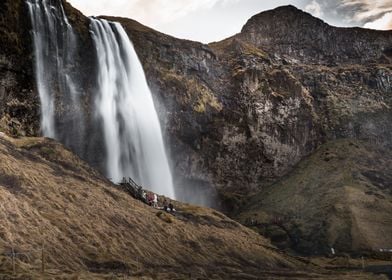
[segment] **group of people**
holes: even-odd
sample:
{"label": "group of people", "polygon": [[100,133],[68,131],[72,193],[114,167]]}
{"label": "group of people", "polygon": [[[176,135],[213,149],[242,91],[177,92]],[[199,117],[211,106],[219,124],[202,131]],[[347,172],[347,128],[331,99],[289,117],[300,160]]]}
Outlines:
{"label": "group of people", "polygon": [[159,206],[158,202],[158,198],[157,194],[151,192],[147,192],[143,191],[142,197],[143,197],[144,202],[148,204],[148,205],[157,209],[161,209],[167,212],[174,212],[176,211],[172,202],[171,201],[169,202],[165,199],[161,207]]}
{"label": "group of people", "polygon": [[120,183],[129,194],[136,199],[142,201],[152,207],[163,210],[167,212],[175,212],[176,210],[172,202],[165,199],[164,200],[161,207],[160,205],[159,207],[159,202],[158,195],[155,193],[148,191],[145,190],[134,181],[133,182],[132,178],[128,178],[128,179],[124,177]]}

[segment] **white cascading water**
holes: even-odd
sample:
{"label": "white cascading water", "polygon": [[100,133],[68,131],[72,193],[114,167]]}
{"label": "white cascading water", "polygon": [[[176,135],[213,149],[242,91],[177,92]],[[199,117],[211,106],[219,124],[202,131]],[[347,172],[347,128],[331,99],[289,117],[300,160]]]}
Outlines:
{"label": "white cascading water", "polygon": [[[36,81],[41,103],[41,129],[44,136],[57,139],[79,154],[89,159],[103,158],[106,162],[106,175],[114,182],[118,182],[124,177],[131,177],[140,184],[156,192],[174,198],[172,178],[163,142],[162,132],[151,94],[143,70],[133,46],[121,25],[103,20],[91,19],[91,32],[97,53],[97,92],[92,94],[96,100],[94,109],[99,117],[95,120],[86,119],[81,99],[83,88],[76,82],[78,77],[84,75],[79,64],[75,61],[78,48],[76,37],[64,11],[61,0],[26,0],[31,18],[35,56],[35,67]],[[90,147],[100,147],[101,142],[105,142],[106,152],[104,157],[91,155],[97,152]],[[84,132],[88,126],[89,135],[96,136],[88,139]],[[56,103],[60,106],[57,112]]]}
{"label": "white cascading water", "polygon": [[[52,138],[56,138],[55,118],[55,96],[54,92],[58,92],[64,96],[70,97],[74,103],[78,103],[76,88],[71,74],[68,68],[71,64],[74,55],[75,43],[75,36],[66,16],[62,5],[60,1],[42,0],[27,0],[32,26],[33,37],[35,56],[35,69],[36,81],[41,103],[41,129],[44,136]],[[80,105],[76,104],[75,109]]]}
{"label": "white cascading water", "polygon": [[171,174],[165,149],[159,120],[154,105],[152,96],[141,64],[130,40],[122,26],[118,23],[109,22],[105,20],[91,18],[91,32],[96,49],[98,62],[98,87],[99,91],[96,101],[97,113],[102,121],[107,155],[107,172],[112,181],[117,182],[124,177],[132,177],[139,184],[156,192],[174,198],[174,191]]}

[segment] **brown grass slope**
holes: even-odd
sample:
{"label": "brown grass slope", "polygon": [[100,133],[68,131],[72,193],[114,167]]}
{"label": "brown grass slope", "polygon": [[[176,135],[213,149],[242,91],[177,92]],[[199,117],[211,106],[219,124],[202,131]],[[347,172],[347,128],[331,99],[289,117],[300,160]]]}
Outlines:
{"label": "brown grass slope", "polygon": [[270,237],[276,245],[286,248],[293,248],[301,252],[309,254],[329,253],[332,246],[338,252],[350,252],[354,254],[372,253],[381,249],[392,248],[392,154],[390,150],[382,149],[375,144],[354,140],[347,139],[330,142],[323,145],[312,155],[300,163],[293,172],[280,181],[266,188],[251,199],[239,217],[245,223],[252,224],[262,233]]}
{"label": "brown grass slope", "polygon": [[[361,273],[334,273],[315,267],[305,267],[304,262],[284,255],[272,247],[263,237],[233,221],[215,210],[177,203],[178,214],[174,216],[160,212],[144,205],[117,188],[73,154],[54,141],[41,138],[10,139],[0,133],[0,279],[125,279],[209,279],[385,279],[371,274]],[[14,276],[10,254],[13,249],[16,255]],[[42,251],[45,259],[45,274],[41,274]]]}
{"label": "brown grass slope", "polygon": [[[0,279],[228,279],[385,279],[374,275],[359,272],[341,273],[329,272],[314,265],[306,267],[303,261],[281,254],[257,233],[238,224],[215,210],[177,203],[178,215],[172,216],[146,206],[117,188],[73,154],[54,141],[41,138],[10,139],[0,133]],[[16,255],[14,276],[10,254],[13,249]],[[45,259],[45,274],[41,274],[42,251]]]}
{"label": "brown grass slope", "polygon": [[285,271],[297,268],[300,263],[291,258],[285,257],[272,248],[264,238],[213,210],[181,205],[177,205],[184,214],[181,219],[174,217],[158,217],[157,211],[142,204],[116,188],[104,178],[71,153],[55,142],[50,140],[37,138],[16,140],[5,139],[3,135],[0,140],[0,251],[4,254],[0,266],[0,274],[11,270],[10,258],[6,256],[14,248],[15,252],[20,254],[17,260],[17,271],[28,274],[40,268],[41,249],[43,241],[47,269],[69,272],[82,271],[139,271],[154,278],[163,278],[170,277],[170,273],[186,276],[191,273],[209,278],[220,278],[235,277],[246,273],[257,274],[262,271],[279,270]]}

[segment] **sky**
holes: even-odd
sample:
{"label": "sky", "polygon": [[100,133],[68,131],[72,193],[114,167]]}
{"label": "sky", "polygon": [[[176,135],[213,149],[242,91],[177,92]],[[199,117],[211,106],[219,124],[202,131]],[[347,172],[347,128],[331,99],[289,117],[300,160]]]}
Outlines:
{"label": "sky", "polygon": [[82,11],[85,15],[92,16],[106,15],[115,16],[120,16],[134,19],[143,24],[162,32],[179,38],[193,40],[207,43],[224,39],[238,33],[249,18],[262,11],[272,9],[279,6],[291,4],[320,18],[331,25],[348,27],[357,26],[374,29],[385,30],[392,29],[392,0],[92,0],[68,0],[72,5]]}

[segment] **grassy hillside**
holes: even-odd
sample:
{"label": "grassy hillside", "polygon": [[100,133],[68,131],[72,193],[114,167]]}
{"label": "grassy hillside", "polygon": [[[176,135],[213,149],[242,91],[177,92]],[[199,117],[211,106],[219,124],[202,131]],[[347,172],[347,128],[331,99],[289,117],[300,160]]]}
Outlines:
{"label": "grassy hillside", "polygon": [[299,267],[300,263],[277,252],[264,238],[213,210],[178,204],[179,216],[157,215],[158,211],[146,206],[115,187],[100,175],[60,145],[50,140],[33,138],[16,140],[0,137],[0,251],[3,255],[0,264],[0,274],[12,272],[12,263],[9,255],[13,247],[18,256],[16,262],[17,273],[26,275],[40,269],[41,251],[43,243],[47,270],[74,273],[82,271],[93,272],[97,271],[112,272],[130,272],[165,279],[178,275],[185,277],[190,273],[210,278],[219,278],[229,275],[254,274],[262,270],[285,270]]}
{"label": "grassy hillside", "polygon": [[268,187],[250,199],[240,217],[243,223],[250,225],[265,235],[269,236],[275,244],[283,248],[292,248],[305,254],[317,254],[329,252],[331,247],[340,252],[371,253],[382,248],[392,248],[392,152],[381,148],[374,144],[353,140],[340,140],[324,144],[311,156],[300,163],[293,172],[279,182]]}
{"label": "grassy hillside", "polygon": [[[0,278],[9,279],[125,279],[191,279],[337,279],[376,279],[373,275],[360,272],[354,273],[330,272],[315,264],[283,254],[257,233],[231,220],[215,210],[179,203],[174,204],[178,210],[175,216],[160,212],[133,199],[59,144],[51,140],[40,138],[11,139],[0,133]],[[42,259],[44,259],[44,274],[42,274]],[[15,252],[14,265],[11,254]]]}

